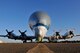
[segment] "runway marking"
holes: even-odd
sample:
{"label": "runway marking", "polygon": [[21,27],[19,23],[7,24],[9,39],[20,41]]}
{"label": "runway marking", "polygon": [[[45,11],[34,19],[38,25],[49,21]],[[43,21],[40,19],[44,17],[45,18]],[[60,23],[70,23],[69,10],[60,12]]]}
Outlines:
{"label": "runway marking", "polygon": [[40,42],[37,46],[27,51],[29,52],[26,53],[54,53],[54,52],[50,50],[47,46],[41,43]]}

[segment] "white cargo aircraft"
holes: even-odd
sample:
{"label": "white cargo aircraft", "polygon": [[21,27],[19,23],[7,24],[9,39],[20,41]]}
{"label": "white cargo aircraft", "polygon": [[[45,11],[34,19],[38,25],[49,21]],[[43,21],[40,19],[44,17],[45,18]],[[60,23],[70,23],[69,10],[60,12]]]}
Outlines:
{"label": "white cargo aircraft", "polygon": [[9,32],[6,28],[6,30],[8,34],[6,35],[0,35],[0,37],[7,37],[11,39],[20,40],[22,40],[24,44],[27,40],[31,40],[32,43],[32,39],[36,39],[37,42],[42,42],[43,37],[44,38],[48,39],[48,37],[44,37],[46,34],[49,28],[50,24],[50,18],[46,13],[41,11],[36,11],[38,12],[35,12],[30,16],[29,21],[29,25],[32,31],[35,32],[35,36],[28,36],[24,33],[27,31],[21,32],[20,30],[18,31],[22,34],[20,36],[16,36],[13,32],[12,34],[13,30]]}
{"label": "white cargo aircraft", "polygon": [[[33,13],[32,14],[29,19],[29,25],[30,29],[34,32],[34,36],[28,36],[24,33],[27,31],[21,32],[20,30],[18,31],[22,34],[20,36],[16,36],[13,32],[13,30],[9,32],[6,28],[6,30],[8,34],[6,35],[0,35],[0,37],[8,37],[9,39],[22,40],[24,44],[27,40],[31,40],[32,43],[32,39],[36,39],[37,42],[42,42],[43,39],[48,39],[50,41],[56,39],[64,39],[69,37],[67,32],[67,35],[61,37],[59,34],[59,32],[56,32],[56,36],[53,36],[49,37],[45,36],[48,30],[49,30],[50,24],[50,18],[45,12],[39,11],[37,11]],[[69,31],[70,36],[71,34],[73,35],[73,32],[71,31]],[[72,36],[71,36],[71,37],[72,37]]]}

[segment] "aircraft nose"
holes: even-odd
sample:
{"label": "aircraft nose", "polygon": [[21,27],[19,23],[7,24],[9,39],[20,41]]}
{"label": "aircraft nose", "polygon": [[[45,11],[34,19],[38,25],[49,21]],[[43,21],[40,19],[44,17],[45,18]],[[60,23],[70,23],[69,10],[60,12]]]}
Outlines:
{"label": "aircraft nose", "polygon": [[35,40],[42,41],[43,37],[46,35],[47,29],[43,26],[39,26],[35,28],[35,36],[38,38]]}
{"label": "aircraft nose", "polygon": [[37,27],[35,30],[35,36],[40,36],[40,31]]}

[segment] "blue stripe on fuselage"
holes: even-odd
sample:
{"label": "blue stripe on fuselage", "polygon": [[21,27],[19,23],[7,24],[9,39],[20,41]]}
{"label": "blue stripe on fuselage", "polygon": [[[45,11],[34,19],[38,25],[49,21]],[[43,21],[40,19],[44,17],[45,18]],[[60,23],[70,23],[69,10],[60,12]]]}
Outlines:
{"label": "blue stripe on fuselage", "polygon": [[38,23],[32,27],[40,26],[44,26],[48,31],[49,27],[48,26],[41,23]]}

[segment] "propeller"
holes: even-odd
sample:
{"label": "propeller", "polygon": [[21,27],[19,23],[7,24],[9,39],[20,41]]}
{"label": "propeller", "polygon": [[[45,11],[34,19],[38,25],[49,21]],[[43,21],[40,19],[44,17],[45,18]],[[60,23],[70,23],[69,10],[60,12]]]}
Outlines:
{"label": "propeller", "polygon": [[59,39],[63,37],[61,36],[60,33],[62,30],[56,30],[58,31],[54,30],[53,29],[54,33],[55,31],[54,36],[55,34],[54,39]]}
{"label": "propeller", "polygon": [[55,35],[59,35],[59,33],[63,30],[52,30],[57,34]]}
{"label": "propeller", "polygon": [[19,30],[20,33],[24,33],[28,31],[26,30],[23,32],[22,32]]}
{"label": "propeller", "polygon": [[[6,32],[9,32],[7,29],[6,28]],[[10,32],[14,32],[14,30],[10,31]]]}
{"label": "propeller", "polygon": [[61,32],[63,30],[53,30],[53,32]]}
{"label": "propeller", "polygon": [[21,36],[26,36],[26,34],[24,34],[28,31],[26,30],[23,32],[19,30],[19,31],[21,34]]}
{"label": "propeller", "polygon": [[[23,32],[19,30],[19,32],[22,34],[20,36],[22,39],[25,39],[27,35],[24,33],[28,30],[26,30]],[[24,40],[24,41],[25,41],[26,40]]]}
{"label": "propeller", "polygon": [[71,29],[66,29],[66,31],[75,31],[77,29],[73,28],[69,28]]}
{"label": "propeller", "polygon": [[69,32],[69,34],[73,34],[73,31],[77,30],[74,28],[70,28],[72,29],[66,29],[67,32]]}
{"label": "propeller", "polygon": [[6,29],[6,31],[8,34],[6,35],[11,35],[11,33],[15,30],[9,31]]}

